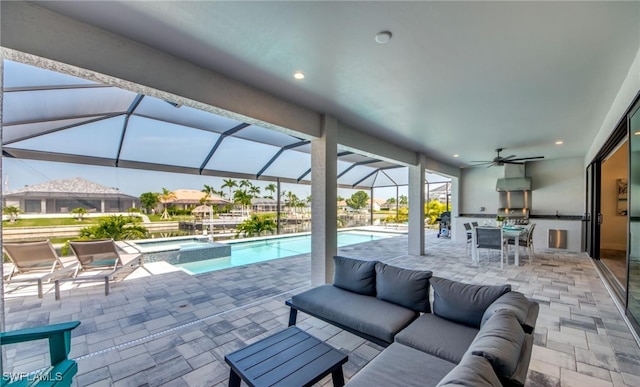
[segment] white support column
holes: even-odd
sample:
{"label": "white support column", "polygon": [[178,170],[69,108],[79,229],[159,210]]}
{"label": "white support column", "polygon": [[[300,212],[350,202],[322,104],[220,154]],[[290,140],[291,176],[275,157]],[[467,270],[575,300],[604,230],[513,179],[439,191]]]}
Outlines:
{"label": "white support column", "polygon": [[460,212],[459,189],[459,178],[455,177],[451,177],[451,184],[450,188],[451,198],[450,205],[451,203],[451,212],[452,228],[451,233],[453,243],[454,242],[462,241],[460,242],[466,241],[466,230],[463,235],[461,228],[460,233],[461,235],[458,236],[457,224],[458,225],[463,223],[456,221],[459,217]]}
{"label": "white support column", "polygon": [[418,158],[418,163],[409,167],[409,193],[408,197],[409,205],[409,226],[408,243],[409,241],[408,251],[410,255],[424,255],[424,243],[425,213],[424,209],[425,199],[425,167],[426,161],[424,155],[420,154]]}
{"label": "white support column", "polygon": [[[4,276],[3,265],[0,265],[0,331],[5,331],[5,317],[4,296],[5,295],[4,288]],[[0,90],[4,90],[3,76],[4,72],[4,59],[2,55],[0,55]],[[6,364],[6,357],[5,348],[3,347],[0,351],[0,361],[2,365]],[[3,112],[2,106],[3,106],[3,93],[0,93],[0,122],[2,122]],[[0,198],[5,194],[4,189],[4,184],[0,184]],[[0,158],[0,182],[2,178],[2,158]],[[3,136],[2,131],[0,131],[0,145],[2,141]],[[0,222],[0,236],[2,232],[2,222]],[[0,247],[1,249],[2,240],[0,237]],[[2,368],[0,372],[4,371]]]}
{"label": "white support column", "polygon": [[312,212],[311,233],[311,285],[317,285],[332,283],[334,267],[332,257],[337,254],[337,119],[324,115],[322,121],[321,137],[313,140],[311,144],[311,177],[312,197],[311,208]]}
{"label": "white support column", "polygon": [[40,212],[44,214],[48,213],[47,212],[47,200],[45,199],[41,199],[41,206]]}

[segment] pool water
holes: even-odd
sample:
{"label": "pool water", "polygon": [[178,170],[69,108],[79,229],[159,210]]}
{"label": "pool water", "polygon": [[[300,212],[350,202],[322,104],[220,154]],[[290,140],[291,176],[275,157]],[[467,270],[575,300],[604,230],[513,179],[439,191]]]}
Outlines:
{"label": "pool water", "polygon": [[[311,251],[311,235],[298,236],[266,239],[258,241],[231,243],[231,256],[174,265],[192,274],[196,274],[271,260],[307,253]],[[338,247],[339,247],[391,237],[397,236],[397,234],[351,231],[338,233]]]}

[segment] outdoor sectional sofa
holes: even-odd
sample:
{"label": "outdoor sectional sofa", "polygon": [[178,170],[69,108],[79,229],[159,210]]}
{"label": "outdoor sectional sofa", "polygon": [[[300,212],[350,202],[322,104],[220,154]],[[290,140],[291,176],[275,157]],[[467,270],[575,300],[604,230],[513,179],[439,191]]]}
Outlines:
{"label": "outdoor sectional sofa", "polygon": [[[533,346],[533,333],[540,306],[517,291],[511,291],[511,285],[492,286],[468,284],[432,276],[432,272],[404,269],[376,261],[368,261],[336,256],[334,283],[313,288],[291,298],[287,303],[291,308],[289,325],[295,325],[298,311],[311,315],[387,348],[354,376],[347,385],[353,387],[378,385],[395,386],[524,386]],[[429,298],[433,288],[433,301]]]}

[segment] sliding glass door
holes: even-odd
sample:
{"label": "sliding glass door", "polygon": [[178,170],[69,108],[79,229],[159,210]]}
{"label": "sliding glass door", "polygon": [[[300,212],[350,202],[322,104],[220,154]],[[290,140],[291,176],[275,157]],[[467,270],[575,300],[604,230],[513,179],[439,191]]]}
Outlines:
{"label": "sliding glass door", "polygon": [[630,144],[628,196],[629,212],[629,264],[628,287],[628,301],[627,310],[637,326],[640,322],[640,102],[634,108],[630,114],[629,127],[630,125],[629,138]]}

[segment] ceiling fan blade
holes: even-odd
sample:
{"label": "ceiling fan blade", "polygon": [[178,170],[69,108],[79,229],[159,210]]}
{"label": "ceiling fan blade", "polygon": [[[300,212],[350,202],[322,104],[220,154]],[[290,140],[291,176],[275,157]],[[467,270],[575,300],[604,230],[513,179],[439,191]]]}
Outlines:
{"label": "ceiling fan blade", "polygon": [[505,160],[501,162],[504,164],[524,164],[524,163],[519,161],[513,160]]}
{"label": "ceiling fan blade", "polygon": [[478,160],[474,161],[470,161],[470,162],[475,163],[493,163],[493,161],[484,160],[480,161],[476,161]]}
{"label": "ceiling fan blade", "polygon": [[508,160],[513,158],[517,156],[515,155],[511,155],[509,156],[503,157],[502,160]]}
{"label": "ceiling fan blade", "polygon": [[536,156],[532,157],[526,157],[518,158],[510,160],[511,161],[520,161],[529,160],[542,159],[545,157],[543,156]]}

